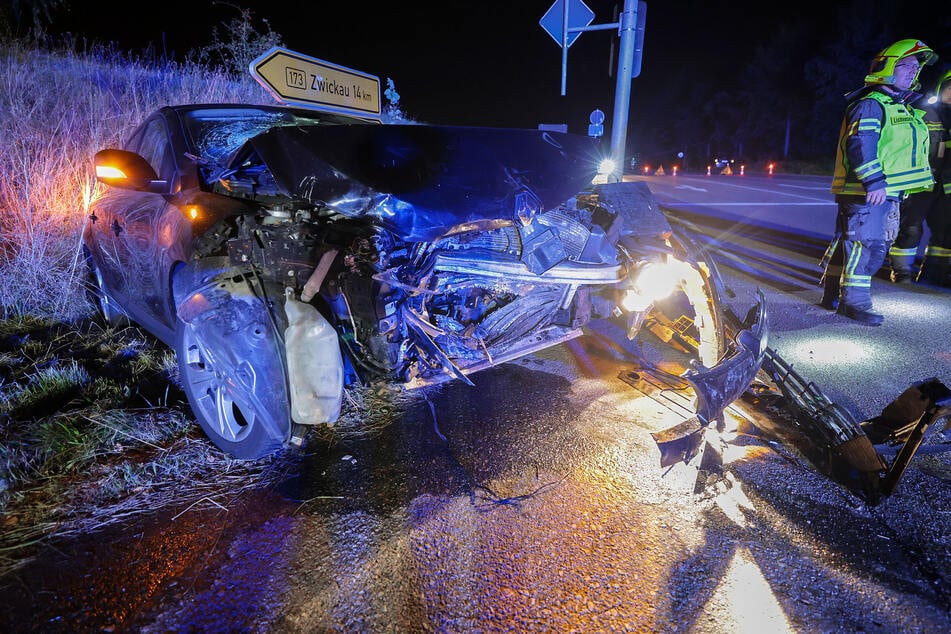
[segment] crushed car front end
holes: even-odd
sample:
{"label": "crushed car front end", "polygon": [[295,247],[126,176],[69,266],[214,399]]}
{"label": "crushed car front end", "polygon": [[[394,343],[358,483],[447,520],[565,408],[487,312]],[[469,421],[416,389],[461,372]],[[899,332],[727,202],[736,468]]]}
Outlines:
{"label": "crushed car front end", "polygon": [[191,137],[183,161],[198,171],[199,188],[163,193],[161,183],[143,175],[135,186],[169,205],[146,224],[163,236],[163,224],[187,217],[193,234],[165,252],[183,254],[163,275],[169,276],[176,325],[163,333],[176,346],[193,409],[212,439],[234,456],[255,457],[300,437],[300,427],[336,421],[345,384],[383,380],[417,388],[455,379],[472,383],[472,374],[583,335],[597,323],[606,322],[632,360],[685,377],[697,394],[697,419],[702,426],[713,424],[759,372],[767,326],[762,306],[742,328],[732,328],[723,315],[720,278],[711,260],[664,216],[644,183],[593,183],[599,153],[594,139],[550,131],[382,124],[339,119],[308,121],[305,115],[258,107],[231,106],[171,108]]}
{"label": "crushed car front end", "polygon": [[[298,300],[316,304],[341,336],[344,369],[349,381],[394,380],[412,388],[458,379],[471,383],[471,374],[583,335],[594,319],[613,322],[627,342],[646,340],[651,352],[639,360],[683,374],[697,394],[698,418],[703,426],[718,420],[724,409],[747,388],[759,370],[767,329],[765,309],[753,311],[753,320],[741,330],[731,330],[723,316],[719,275],[709,258],[668,222],[645,184],[631,182],[592,184],[595,151],[590,139],[538,131],[422,126],[340,126],[321,130],[280,128],[250,139],[233,157],[215,186],[219,192],[261,198],[265,192],[286,203],[253,217],[226,218],[212,234],[237,267],[251,264],[263,277],[288,286]],[[198,242],[202,252],[216,249]]]}

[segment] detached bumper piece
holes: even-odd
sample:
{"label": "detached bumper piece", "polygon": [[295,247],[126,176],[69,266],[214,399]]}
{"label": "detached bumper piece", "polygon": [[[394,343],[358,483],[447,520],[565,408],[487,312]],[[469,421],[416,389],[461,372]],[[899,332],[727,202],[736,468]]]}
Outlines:
{"label": "detached bumper piece", "polygon": [[757,426],[789,449],[796,451],[821,473],[831,478],[859,497],[867,501],[879,498],[880,480],[887,467],[858,423],[847,411],[829,400],[815,384],[804,380],[773,350],[767,348],[763,368],[782,395],[781,401],[772,403],[789,416],[776,415],[757,421]]}
{"label": "detached bumper piece", "polygon": [[[756,425],[787,447],[795,450],[821,472],[873,507],[892,493],[912,458],[921,446],[929,427],[941,419],[951,416],[951,391],[935,378],[913,385],[884,409],[881,416],[859,423],[847,412],[827,398],[818,387],[799,376],[773,350],[767,349],[762,367],[782,393],[782,408],[791,414],[791,420],[771,415],[767,421],[758,421]],[[889,465],[880,452],[884,444],[899,448]],[[945,430],[951,425],[951,421],[946,421]]]}
{"label": "detached bumper piece", "polygon": [[[679,462],[696,463],[701,472],[716,472],[720,462],[719,446],[708,437],[714,426],[722,425],[723,410],[742,396],[763,413],[751,424],[785,448],[794,452],[823,474],[869,505],[874,506],[892,493],[916,452],[951,451],[951,390],[936,378],[920,382],[907,389],[875,418],[860,422],[843,408],[829,399],[817,385],[804,379],[773,350],[767,346],[765,303],[762,298],[743,321],[730,312],[726,314],[736,334],[733,353],[714,367],[690,370],[679,378],[690,383],[696,395],[696,415],[677,425],[652,434],[661,454],[661,467],[667,467]],[[942,428],[935,427],[929,437],[929,427],[944,423]],[[941,438],[940,444],[924,442]],[[698,488],[703,486],[698,475]]]}
{"label": "detached bumper piece", "polygon": [[766,352],[767,320],[765,300],[761,293],[760,301],[751,310],[735,338],[733,352],[714,367],[706,368],[701,366],[687,371],[681,378],[690,384],[696,396],[696,415],[677,425],[652,434],[661,454],[661,466],[666,467],[679,462],[689,462],[701,453],[700,469],[705,470],[717,470],[721,464],[718,445],[705,440],[706,431],[711,424],[723,426],[723,411],[746,391],[759,373]]}
{"label": "detached bumper piece", "polygon": [[764,359],[767,334],[765,301],[761,294],[760,301],[751,311],[735,339],[734,353],[710,369],[701,367],[687,371],[683,376],[693,387],[697,397],[697,416],[702,424],[708,424],[715,421],[722,422],[723,411],[746,391],[758,374]]}
{"label": "detached bumper piece", "polygon": [[943,431],[951,427],[951,390],[936,378],[932,378],[910,387],[884,409],[881,415],[861,424],[872,442],[903,443],[882,479],[878,499],[886,497],[892,493],[912,458],[917,453],[925,439],[929,427],[944,419]]}

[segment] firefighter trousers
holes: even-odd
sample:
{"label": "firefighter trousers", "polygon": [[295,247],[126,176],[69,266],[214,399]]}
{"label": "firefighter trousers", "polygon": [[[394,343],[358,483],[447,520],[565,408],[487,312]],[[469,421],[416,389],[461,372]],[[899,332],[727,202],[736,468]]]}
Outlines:
{"label": "firefighter trousers", "polygon": [[947,194],[940,190],[940,185],[936,185],[938,191],[933,204],[929,209],[926,221],[931,235],[926,250],[919,277],[920,281],[938,285],[951,287],[951,194]]}
{"label": "firefighter trousers", "polygon": [[[893,281],[897,278],[916,278],[920,281],[935,284],[947,284],[951,259],[951,196],[944,193],[941,183],[937,183],[933,190],[912,195],[901,202],[901,219],[898,235],[888,252]],[[922,237],[924,223],[929,228],[930,236],[920,271],[912,271]]]}
{"label": "firefighter trousers", "polygon": [[912,271],[923,233],[923,224],[938,195],[933,191],[926,191],[910,195],[901,202],[900,213],[900,223],[898,235],[890,247],[888,252],[893,282],[898,278],[912,279],[913,275]]}
{"label": "firefighter trousers", "polygon": [[872,309],[871,290],[871,279],[884,264],[889,243],[886,238],[886,222],[889,215],[897,209],[898,201],[888,201],[879,205],[867,205],[863,197],[855,196],[837,196],[838,212],[836,221],[837,245],[835,239],[830,246],[832,252],[827,254],[824,278],[827,289],[838,281],[840,303],[857,310],[868,311]]}

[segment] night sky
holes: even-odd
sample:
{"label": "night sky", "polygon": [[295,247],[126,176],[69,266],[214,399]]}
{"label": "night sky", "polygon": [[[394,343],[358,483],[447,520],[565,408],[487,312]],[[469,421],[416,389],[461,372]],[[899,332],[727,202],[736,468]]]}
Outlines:
{"label": "night sky", "polygon": [[[610,121],[613,114],[616,60],[610,64],[612,45],[617,49],[617,30],[586,32],[569,47],[566,96],[561,96],[561,47],[537,24],[554,0],[524,0],[447,2],[435,7],[408,2],[315,2],[168,0],[132,9],[129,1],[99,0],[95,3],[70,0],[71,11],[57,11],[51,32],[69,30],[93,40],[113,42],[133,53],[151,44],[157,51],[176,58],[211,41],[211,27],[237,16],[236,6],[251,9],[256,22],[265,17],[288,49],[378,76],[383,84],[392,77],[407,116],[428,123],[517,127],[534,127],[540,123],[567,123],[572,132],[586,133],[589,111],[600,107]],[[642,73],[631,85],[631,123],[664,109],[656,97],[671,82],[690,82],[699,77],[733,77],[740,73],[755,47],[771,38],[780,27],[775,12],[791,12],[788,19],[809,19],[831,41],[840,36],[832,27],[836,2],[805,0],[793,3],[739,0],[728,3],[648,0]],[[939,7],[947,14],[947,3],[927,0],[915,4],[920,15],[920,30],[900,37],[918,37],[951,57],[951,33],[938,29],[926,8]],[[594,24],[613,23],[616,1],[585,0],[595,14]],[[919,20],[894,0],[866,0],[869,12],[879,5],[891,7],[916,27]],[[873,52],[890,42],[869,42],[868,49]]]}

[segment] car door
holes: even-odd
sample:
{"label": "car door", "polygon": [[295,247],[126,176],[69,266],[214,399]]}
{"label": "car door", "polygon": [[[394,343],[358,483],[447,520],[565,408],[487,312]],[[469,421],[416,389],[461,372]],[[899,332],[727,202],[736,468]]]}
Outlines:
{"label": "car door", "polygon": [[[144,192],[112,188],[94,206],[95,235],[101,260],[99,264],[104,283],[109,292],[134,320],[164,340],[174,328],[174,313],[170,299],[167,249],[170,234],[177,236],[181,229],[177,225],[184,220],[180,209],[170,204],[168,194]],[[141,154],[154,168],[159,178],[174,186],[176,182],[176,162],[165,115],[156,114],[145,122],[130,138],[124,148]],[[175,227],[168,227],[170,218]]]}

